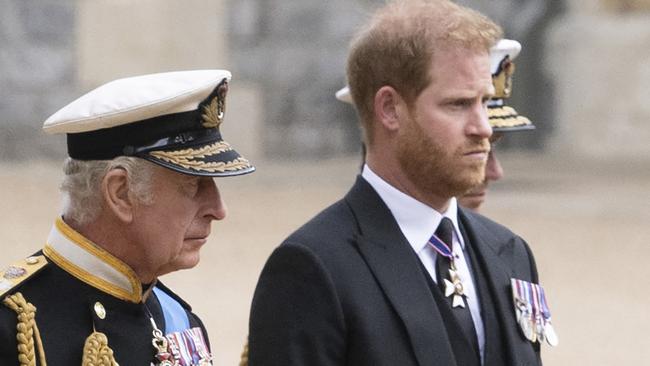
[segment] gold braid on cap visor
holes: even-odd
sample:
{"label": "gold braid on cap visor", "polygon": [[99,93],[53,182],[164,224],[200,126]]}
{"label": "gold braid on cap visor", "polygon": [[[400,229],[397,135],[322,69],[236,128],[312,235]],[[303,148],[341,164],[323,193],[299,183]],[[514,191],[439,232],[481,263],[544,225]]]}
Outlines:
{"label": "gold braid on cap visor", "polygon": [[156,158],[182,167],[186,169],[190,169],[199,171],[216,172],[236,171],[251,167],[249,162],[246,158],[241,157],[229,162],[207,162],[200,159],[215,155],[232,150],[231,146],[226,141],[220,141],[197,149],[191,148],[174,151],[153,151],[148,154]]}

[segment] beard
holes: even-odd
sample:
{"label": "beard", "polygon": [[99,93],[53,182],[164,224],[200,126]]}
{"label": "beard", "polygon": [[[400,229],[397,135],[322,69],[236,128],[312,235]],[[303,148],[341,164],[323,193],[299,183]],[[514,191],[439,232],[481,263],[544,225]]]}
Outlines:
{"label": "beard", "polygon": [[455,150],[450,150],[443,141],[438,141],[428,138],[426,133],[412,116],[410,120],[404,127],[404,132],[399,138],[397,144],[397,158],[404,173],[419,191],[427,195],[434,195],[438,197],[449,198],[462,195],[483,182],[485,178],[485,160],[468,161],[464,154],[469,151],[477,149],[489,149],[489,143],[487,139],[470,140]]}

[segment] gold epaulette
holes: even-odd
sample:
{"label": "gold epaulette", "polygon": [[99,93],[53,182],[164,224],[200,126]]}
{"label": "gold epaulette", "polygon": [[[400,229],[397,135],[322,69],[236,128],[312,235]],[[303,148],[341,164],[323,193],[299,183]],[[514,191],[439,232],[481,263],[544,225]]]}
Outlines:
{"label": "gold epaulette", "polygon": [[47,259],[41,255],[39,256],[34,256],[26,258],[16,262],[0,271],[0,300],[6,294],[23,282],[42,269],[47,263]]}

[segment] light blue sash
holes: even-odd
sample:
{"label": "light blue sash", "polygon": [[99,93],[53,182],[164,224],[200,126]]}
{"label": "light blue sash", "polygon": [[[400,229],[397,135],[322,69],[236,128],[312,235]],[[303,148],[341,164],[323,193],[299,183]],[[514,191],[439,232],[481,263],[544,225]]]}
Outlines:
{"label": "light blue sash", "polygon": [[162,290],[156,287],[153,290],[159,301],[162,309],[165,321],[165,334],[169,334],[175,332],[181,332],[190,328],[189,319],[185,310],[178,302]]}

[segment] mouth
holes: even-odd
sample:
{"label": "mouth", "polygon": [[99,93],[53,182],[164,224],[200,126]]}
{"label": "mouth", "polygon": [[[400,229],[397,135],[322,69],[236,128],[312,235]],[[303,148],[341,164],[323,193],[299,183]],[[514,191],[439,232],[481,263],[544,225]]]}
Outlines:
{"label": "mouth", "polygon": [[467,151],[463,154],[466,156],[477,158],[483,158],[487,160],[490,150],[490,145],[488,144],[481,143],[477,144],[474,144],[467,146]]}
{"label": "mouth", "polygon": [[473,159],[487,161],[489,153],[489,149],[476,149],[465,153],[464,156]]}
{"label": "mouth", "polygon": [[196,242],[201,244],[205,244],[206,243],[209,235],[209,233],[205,234],[200,234],[188,236],[183,240],[187,241]]}
{"label": "mouth", "polygon": [[474,197],[478,198],[483,197],[486,195],[486,191],[484,190],[480,190],[478,191],[473,191],[469,192],[464,195],[466,197]]}

